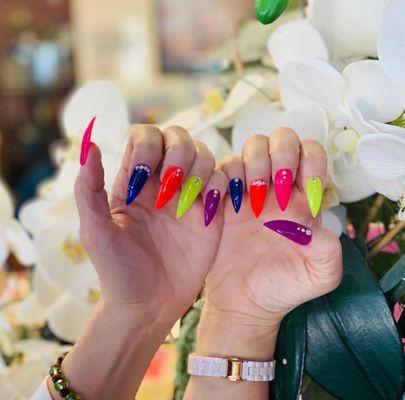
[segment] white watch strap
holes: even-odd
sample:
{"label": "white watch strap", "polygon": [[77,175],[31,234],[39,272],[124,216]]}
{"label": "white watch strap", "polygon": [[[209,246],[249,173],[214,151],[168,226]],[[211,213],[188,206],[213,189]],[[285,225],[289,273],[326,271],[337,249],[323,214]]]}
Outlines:
{"label": "white watch strap", "polygon": [[233,381],[241,380],[262,382],[265,381],[271,381],[274,379],[275,369],[275,361],[257,362],[259,361],[244,361],[234,358],[229,359],[214,357],[208,357],[198,356],[194,354],[190,354],[188,360],[188,371],[189,375],[227,378]]}

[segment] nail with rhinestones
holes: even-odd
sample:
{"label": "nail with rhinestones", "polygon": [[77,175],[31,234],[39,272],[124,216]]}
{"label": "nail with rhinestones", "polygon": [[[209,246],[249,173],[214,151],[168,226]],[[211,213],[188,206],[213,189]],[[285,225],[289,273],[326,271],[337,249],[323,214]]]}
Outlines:
{"label": "nail with rhinestones", "polygon": [[176,217],[178,219],[180,218],[187,212],[198,196],[202,189],[202,179],[197,176],[190,176],[185,183],[181,192],[177,208]]}
{"label": "nail with rhinestones", "polygon": [[262,212],[264,205],[267,193],[268,186],[265,180],[261,179],[258,179],[253,181],[250,187],[250,197],[251,207],[254,214],[257,219]]}
{"label": "nail with rhinestones", "polygon": [[170,167],[166,172],[163,177],[158,195],[155,204],[155,209],[160,209],[164,207],[171,199],[180,187],[184,176],[182,169],[178,167]]}
{"label": "nail with rhinestones", "polygon": [[307,245],[311,242],[312,236],[312,230],[305,226],[292,221],[284,220],[275,220],[264,223],[264,226],[270,229],[296,243],[302,245]]}
{"label": "nail with rhinestones", "polygon": [[313,177],[307,179],[306,184],[306,191],[308,204],[312,215],[314,218],[317,216],[321,206],[322,201],[323,189],[322,182],[319,177]]}
{"label": "nail with rhinestones", "polygon": [[276,173],[275,180],[275,193],[279,207],[283,212],[287,207],[291,196],[293,185],[293,175],[291,169],[281,169]]}
{"label": "nail with rhinestones", "polygon": [[83,167],[86,163],[87,159],[90,148],[92,143],[91,141],[91,137],[94,124],[96,117],[93,117],[86,129],[82,139],[80,157],[80,163]]}
{"label": "nail with rhinestones", "polygon": [[240,209],[242,204],[243,192],[243,183],[241,179],[239,178],[235,178],[230,181],[230,195],[233,206],[234,209],[236,213],[238,213]]}
{"label": "nail with rhinestones", "polygon": [[151,170],[147,165],[143,164],[138,164],[133,171],[133,172],[129,181],[127,192],[126,204],[129,205],[133,202],[140,193],[146,182],[151,174]]}
{"label": "nail with rhinestones", "polygon": [[209,225],[213,219],[217,211],[220,201],[220,194],[219,190],[215,189],[214,190],[210,190],[207,194],[205,201],[204,210],[204,216],[205,226]]}

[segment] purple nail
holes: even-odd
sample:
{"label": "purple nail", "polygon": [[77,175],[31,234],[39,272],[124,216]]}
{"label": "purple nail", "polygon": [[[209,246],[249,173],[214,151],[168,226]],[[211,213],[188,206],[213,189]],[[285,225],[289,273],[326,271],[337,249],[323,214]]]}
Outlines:
{"label": "purple nail", "polygon": [[272,221],[269,221],[263,224],[266,227],[291,240],[296,243],[303,245],[307,245],[311,242],[312,236],[312,230],[305,226],[292,221],[284,220],[276,220]]}
{"label": "purple nail", "polygon": [[213,219],[217,211],[220,200],[220,194],[219,190],[215,189],[214,190],[210,190],[207,194],[205,202],[204,213],[205,226],[209,225]]}

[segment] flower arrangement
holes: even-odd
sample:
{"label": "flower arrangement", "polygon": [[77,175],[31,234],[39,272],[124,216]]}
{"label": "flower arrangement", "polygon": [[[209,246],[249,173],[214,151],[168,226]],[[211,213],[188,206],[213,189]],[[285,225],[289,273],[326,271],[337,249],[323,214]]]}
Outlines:
{"label": "flower arrangement", "polygon": [[[161,123],[162,127],[175,124],[183,126],[195,137],[206,142],[218,160],[227,154],[239,154],[243,143],[250,134],[257,132],[267,133],[280,126],[290,126],[300,137],[318,140],[328,153],[328,184],[324,194],[323,225],[340,235],[344,254],[344,278],[338,289],[295,310],[284,320],[277,347],[277,377],[271,398],[286,400],[303,399],[394,399],[399,397],[404,384],[404,359],[400,339],[405,337],[405,315],[402,311],[405,291],[405,224],[405,37],[402,21],[405,17],[404,0],[309,0],[305,17],[279,26],[271,35],[267,44],[268,53],[260,57],[260,67],[249,70],[243,64],[243,53],[235,61],[237,73],[224,80],[226,84],[208,93],[203,103],[184,111]],[[106,189],[110,191],[123,154],[129,126],[128,110],[121,93],[109,82],[94,82],[79,88],[66,103],[61,120],[67,144],[53,147],[53,156],[59,168],[54,178],[39,185],[37,198],[24,205],[19,214],[19,222],[13,219],[13,206],[7,191],[0,182],[0,266],[10,250],[26,265],[35,264],[33,272],[33,291],[21,301],[3,310],[0,322],[0,348],[3,355],[15,360],[21,343],[16,341],[15,326],[36,327],[46,324],[58,339],[73,344],[94,310],[100,295],[98,278],[79,238],[79,221],[73,195],[74,181],[78,171],[80,138],[89,120],[96,115],[100,123],[94,128],[94,138],[101,150],[106,173]],[[186,381],[184,357],[192,348],[202,299],[185,318],[178,343],[180,352],[175,398],[181,400]],[[288,0],[256,0],[258,18],[265,23],[273,22],[287,8]],[[35,355],[35,362],[43,361],[56,350],[48,347]],[[28,373],[24,362],[14,374],[24,378]],[[6,390],[0,369],[0,390]]]}

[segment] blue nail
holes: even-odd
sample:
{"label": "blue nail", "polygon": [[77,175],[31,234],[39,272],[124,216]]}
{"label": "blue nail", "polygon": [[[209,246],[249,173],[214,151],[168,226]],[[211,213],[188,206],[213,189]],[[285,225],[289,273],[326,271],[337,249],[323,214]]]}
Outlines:
{"label": "blue nail", "polygon": [[138,164],[133,171],[133,172],[129,181],[128,188],[127,192],[126,205],[130,205],[136,198],[140,193],[146,182],[151,174],[151,170],[147,165],[143,164]]}
{"label": "blue nail", "polygon": [[230,181],[230,194],[233,206],[236,213],[238,213],[241,207],[243,195],[243,183],[241,179],[239,178],[235,178]]}

